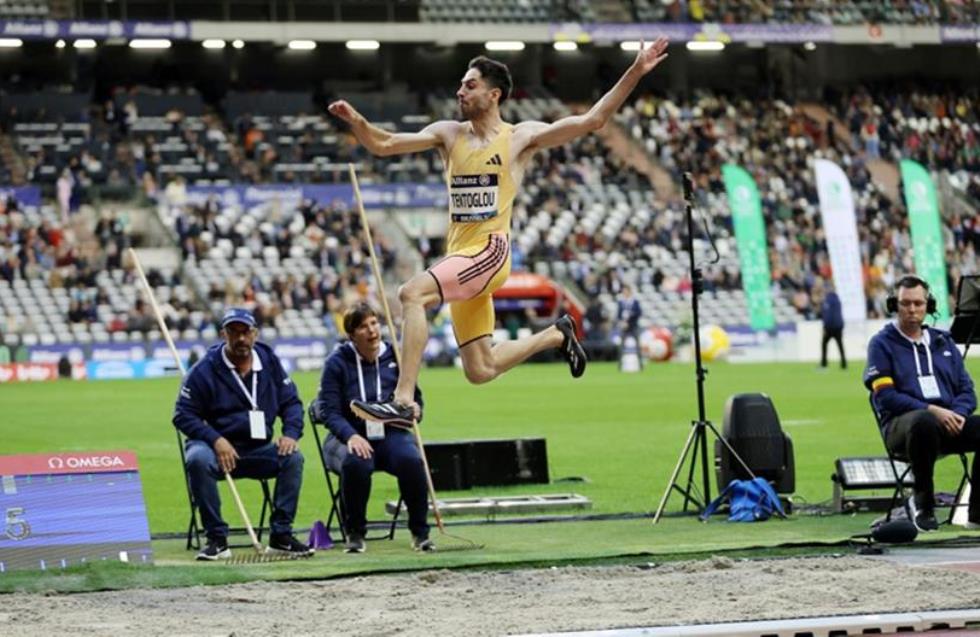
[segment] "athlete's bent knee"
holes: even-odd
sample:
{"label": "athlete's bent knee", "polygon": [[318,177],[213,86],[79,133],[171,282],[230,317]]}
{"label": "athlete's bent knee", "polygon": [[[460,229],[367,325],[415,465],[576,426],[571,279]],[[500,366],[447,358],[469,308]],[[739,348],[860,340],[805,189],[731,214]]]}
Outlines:
{"label": "athlete's bent knee", "polygon": [[475,384],[482,384],[491,381],[496,377],[496,373],[491,367],[483,365],[472,365],[464,368],[465,376],[470,383]]}
{"label": "athlete's bent knee", "polygon": [[398,289],[398,296],[399,300],[403,305],[410,304],[421,304],[421,294],[412,289],[408,283],[401,285]]}

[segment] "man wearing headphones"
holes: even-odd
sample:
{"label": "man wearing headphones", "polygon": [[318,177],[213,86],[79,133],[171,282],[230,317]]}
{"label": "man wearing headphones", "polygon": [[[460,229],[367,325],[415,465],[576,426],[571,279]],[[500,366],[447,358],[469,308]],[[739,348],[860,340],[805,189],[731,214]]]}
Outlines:
{"label": "man wearing headphones", "polygon": [[[938,526],[934,513],[933,468],[938,455],[980,450],[980,416],[972,415],[977,405],[973,382],[965,368],[960,354],[948,332],[923,325],[926,314],[934,314],[936,303],[926,282],[913,275],[901,277],[887,303],[888,312],[897,314],[897,319],[883,328],[870,340],[864,384],[872,393],[885,441],[891,453],[909,460],[914,476],[914,494],[909,501],[909,511],[917,527],[923,531],[937,530]],[[975,453],[971,473],[971,492],[969,506],[969,528],[980,528],[980,463]]]}

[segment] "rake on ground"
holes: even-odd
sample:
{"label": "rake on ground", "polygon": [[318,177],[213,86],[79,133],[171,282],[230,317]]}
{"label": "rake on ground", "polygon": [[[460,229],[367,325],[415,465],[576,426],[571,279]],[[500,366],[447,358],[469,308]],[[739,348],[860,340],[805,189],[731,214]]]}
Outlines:
{"label": "rake on ground", "polygon": [[[349,172],[355,200],[369,253],[372,268],[382,303],[387,326],[393,342],[393,347],[397,363],[400,370],[402,362],[398,336],[392,317],[366,214],[354,165],[349,163]],[[482,549],[486,546],[466,538],[448,533],[445,528],[436,495],[424,446],[417,423],[413,420],[411,428],[422,461],[427,484],[427,488],[437,528],[442,536],[459,541],[463,545],[450,545],[439,550],[449,551],[458,550],[477,550]]]}

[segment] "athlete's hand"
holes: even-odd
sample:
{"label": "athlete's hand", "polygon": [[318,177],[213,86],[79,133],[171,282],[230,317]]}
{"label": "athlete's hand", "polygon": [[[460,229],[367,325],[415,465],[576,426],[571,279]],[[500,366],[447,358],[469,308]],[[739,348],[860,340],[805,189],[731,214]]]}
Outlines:
{"label": "athlete's hand", "polygon": [[367,440],[358,434],[354,434],[348,439],[347,447],[350,452],[363,459],[369,459],[373,454],[373,448]]}
{"label": "athlete's hand", "polygon": [[339,100],[332,103],[328,106],[328,111],[333,115],[348,123],[352,123],[361,116],[356,109],[345,100]]}
{"label": "athlete's hand", "polygon": [[641,73],[645,75],[651,71],[661,62],[669,56],[666,52],[668,44],[668,40],[664,37],[660,37],[651,45],[645,48],[644,42],[640,40],[640,48],[634,61],[633,66],[639,69]]}

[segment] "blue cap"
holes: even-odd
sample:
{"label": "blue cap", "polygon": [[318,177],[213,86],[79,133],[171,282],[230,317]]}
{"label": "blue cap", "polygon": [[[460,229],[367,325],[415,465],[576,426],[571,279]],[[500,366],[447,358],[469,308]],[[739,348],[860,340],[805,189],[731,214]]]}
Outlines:
{"label": "blue cap", "polygon": [[223,316],[220,325],[223,330],[228,324],[236,322],[243,323],[252,328],[258,327],[253,315],[249,310],[242,308],[229,308]]}

